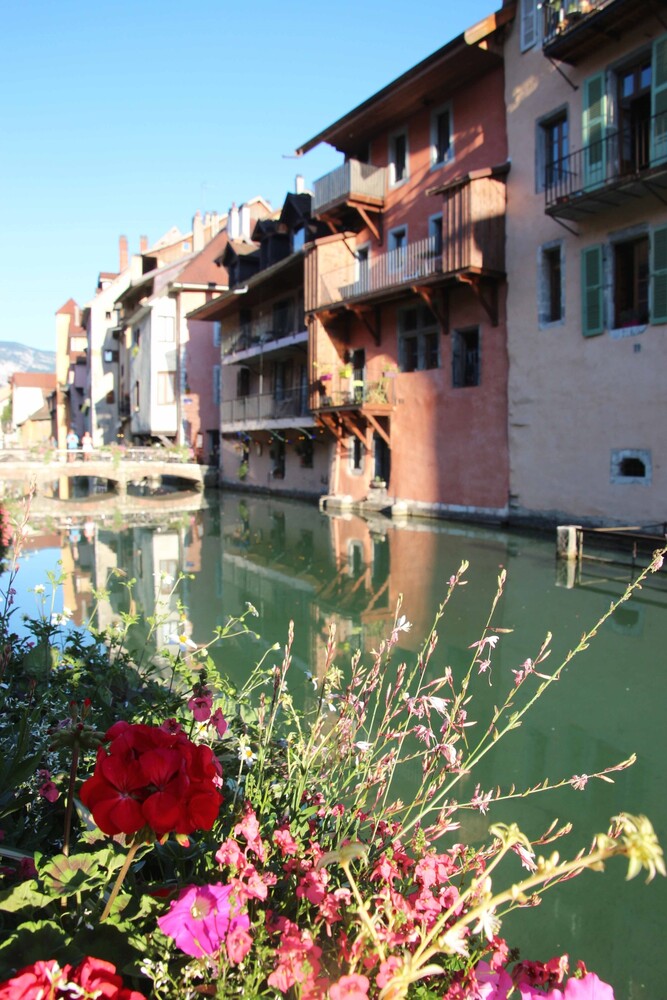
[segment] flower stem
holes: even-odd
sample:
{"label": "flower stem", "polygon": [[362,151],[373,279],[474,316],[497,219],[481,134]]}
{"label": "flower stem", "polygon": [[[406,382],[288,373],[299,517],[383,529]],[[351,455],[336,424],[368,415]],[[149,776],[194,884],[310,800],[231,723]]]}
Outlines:
{"label": "flower stem", "polygon": [[74,796],[74,789],[78,765],[79,755],[79,748],[76,744],[73,749],[68,788],[64,830],[63,855],[68,856],[69,852]]}
{"label": "flower stem", "polygon": [[106,920],[110,913],[117,896],[123,883],[132,862],[140,845],[139,843],[133,843],[130,848],[108,899],[100,920],[101,923]]}

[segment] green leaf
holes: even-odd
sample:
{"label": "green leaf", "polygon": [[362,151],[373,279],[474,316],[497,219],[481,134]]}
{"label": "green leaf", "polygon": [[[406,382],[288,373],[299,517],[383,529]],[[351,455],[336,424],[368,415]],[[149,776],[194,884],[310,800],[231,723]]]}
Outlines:
{"label": "green leaf", "polygon": [[71,959],[68,952],[69,936],[53,921],[42,920],[24,923],[0,944],[0,981],[10,978],[18,969],[48,957],[58,959],[61,963]]}
{"label": "green leaf", "polygon": [[101,871],[96,855],[79,854],[69,857],[62,855],[55,856],[52,861],[43,867],[40,874],[46,888],[55,896],[66,897],[77,893],[84,889],[90,889],[107,883],[106,872]]}
{"label": "green leaf", "polygon": [[9,889],[0,892],[0,910],[8,912],[16,912],[25,908],[40,908],[46,906],[52,901],[52,897],[39,891],[37,882],[33,879],[21,882]]}

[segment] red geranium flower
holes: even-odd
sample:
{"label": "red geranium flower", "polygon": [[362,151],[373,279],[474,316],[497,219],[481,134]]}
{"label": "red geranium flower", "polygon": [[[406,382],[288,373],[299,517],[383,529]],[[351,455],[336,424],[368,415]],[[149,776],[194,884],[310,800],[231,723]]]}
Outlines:
{"label": "red geranium flower", "polygon": [[83,803],[92,813],[95,821],[102,831],[112,836],[120,833],[133,834],[147,827],[159,838],[169,833],[187,834],[199,829],[210,829],[218,815],[221,799],[214,780],[220,773],[219,765],[210,748],[193,744],[182,731],[168,732],[161,728],[121,722],[111,727],[105,736],[110,742],[108,749],[99,748],[94,774],[82,786],[80,795]]}

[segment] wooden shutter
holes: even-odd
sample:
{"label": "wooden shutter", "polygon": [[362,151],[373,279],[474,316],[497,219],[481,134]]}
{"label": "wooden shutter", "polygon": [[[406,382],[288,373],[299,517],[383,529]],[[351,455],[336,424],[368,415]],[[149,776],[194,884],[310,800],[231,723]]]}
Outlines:
{"label": "wooden shutter", "polygon": [[521,32],[521,36],[520,43],[521,51],[525,51],[535,45],[537,40],[537,4],[536,0],[521,0],[521,20],[520,24]]}
{"label": "wooden shutter", "polygon": [[606,175],[606,145],[605,141],[607,110],[606,84],[604,71],[584,81],[582,134],[584,147],[584,185],[587,189],[598,186],[604,182]]}
{"label": "wooden shutter", "polygon": [[664,35],[654,41],[652,54],[651,121],[651,147],[650,156],[652,165],[658,162],[664,162],[667,157],[667,35]]}
{"label": "wooden shutter", "polygon": [[581,261],[582,265],[581,285],[582,289],[582,334],[587,337],[601,334],[604,329],[603,263],[603,245],[594,245],[582,251]]}
{"label": "wooden shutter", "polygon": [[667,226],[654,228],[652,235],[651,275],[651,323],[667,323]]}

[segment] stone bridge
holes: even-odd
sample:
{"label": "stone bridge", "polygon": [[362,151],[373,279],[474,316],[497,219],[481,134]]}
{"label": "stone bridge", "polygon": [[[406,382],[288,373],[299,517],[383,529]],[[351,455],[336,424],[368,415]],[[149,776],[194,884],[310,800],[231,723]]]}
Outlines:
{"label": "stone bridge", "polygon": [[129,484],[141,485],[146,484],[157,489],[165,478],[181,481],[183,488],[202,491],[208,476],[215,472],[208,467],[165,453],[166,449],[146,448],[129,448],[119,452],[93,452],[86,455],[80,450],[72,453],[53,451],[41,459],[26,451],[14,450],[0,451],[0,490],[5,494],[12,484],[25,486],[26,491],[33,485],[38,496],[60,479],[93,478],[107,481],[111,489],[120,496],[126,496]]}

